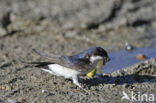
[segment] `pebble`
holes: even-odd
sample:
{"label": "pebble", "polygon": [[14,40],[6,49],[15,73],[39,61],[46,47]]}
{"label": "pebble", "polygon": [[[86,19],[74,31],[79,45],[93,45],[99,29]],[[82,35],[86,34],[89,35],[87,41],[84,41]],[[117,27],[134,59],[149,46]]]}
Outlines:
{"label": "pebble", "polygon": [[127,52],[128,51],[131,51],[135,48],[127,42],[125,44]]}
{"label": "pebble", "polygon": [[98,28],[99,32],[100,30],[101,32],[106,30],[105,24],[104,26],[103,24],[99,26]]}
{"label": "pebble", "polygon": [[78,34],[77,33],[76,31],[68,31],[65,33],[65,37],[70,38],[74,37]]}
{"label": "pebble", "polygon": [[43,88],[41,92],[44,93],[48,91],[45,90]]}
{"label": "pebble", "polygon": [[143,54],[138,54],[136,57],[136,59],[141,60],[145,60],[146,56]]}
{"label": "pebble", "polygon": [[9,85],[1,85],[0,88],[0,90],[5,90],[10,91],[11,90],[11,86]]}
{"label": "pebble", "polygon": [[20,103],[24,101],[22,97],[20,97],[19,99],[18,97],[18,102],[20,102]]}
{"label": "pebble", "polygon": [[8,99],[8,101],[7,99],[8,103],[17,103],[18,101],[14,99]]}
{"label": "pebble", "polygon": [[0,87],[0,90],[4,90],[5,88],[2,84]]}
{"label": "pebble", "polygon": [[74,28],[74,24],[72,22],[68,22],[64,24],[62,28],[66,30],[73,29]]}
{"label": "pebble", "polygon": [[80,26],[81,29],[87,29],[87,24],[86,23],[82,23]]}
{"label": "pebble", "polygon": [[7,31],[4,29],[0,27],[0,37],[2,37],[7,34]]}
{"label": "pebble", "polygon": [[11,86],[7,85],[5,86],[7,87],[5,87],[7,91],[10,91],[11,90]]}

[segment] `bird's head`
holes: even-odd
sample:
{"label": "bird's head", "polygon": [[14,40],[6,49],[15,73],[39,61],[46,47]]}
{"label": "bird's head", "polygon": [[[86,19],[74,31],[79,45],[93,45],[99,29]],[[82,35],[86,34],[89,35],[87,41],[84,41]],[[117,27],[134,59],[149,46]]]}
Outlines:
{"label": "bird's head", "polygon": [[97,62],[101,60],[103,61],[103,65],[104,64],[110,60],[110,58],[109,58],[107,53],[103,48],[99,47],[96,47],[89,52],[91,53],[86,53],[86,57],[88,58],[91,63],[93,63]]}

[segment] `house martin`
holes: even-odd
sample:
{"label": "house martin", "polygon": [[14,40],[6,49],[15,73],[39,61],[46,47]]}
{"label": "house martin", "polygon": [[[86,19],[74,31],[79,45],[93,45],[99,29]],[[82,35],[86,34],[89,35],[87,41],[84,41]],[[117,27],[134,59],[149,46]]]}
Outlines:
{"label": "house martin", "polygon": [[79,75],[83,75],[88,73],[92,71],[96,66],[99,61],[101,60],[103,61],[103,65],[110,60],[107,53],[103,48],[99,47],[95,47],[85,50],[84,51],[72,56],[65,56],[61,55],[47,54],[38,50],[34,49],[32,50],[36,53],[42,57],[47,58],[49,62],[31,62],[27,64],[32,64],[36,67],[38,67],[42,68],[43,71],[48,72],[51,74],[58,76],[62,76],[66,78],[71,78],[74,84],[81,88],[81,85],[79,84],[78,77]]}

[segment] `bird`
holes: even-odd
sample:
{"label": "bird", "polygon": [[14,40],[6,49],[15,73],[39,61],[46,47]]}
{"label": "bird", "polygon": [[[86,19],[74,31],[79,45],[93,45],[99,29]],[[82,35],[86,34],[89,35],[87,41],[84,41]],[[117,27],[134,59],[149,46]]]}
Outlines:
{"label": "bird", "polygon": [[73,83],[79,87],[82,88],[78,80],[78,76],[87,74],[88,73],[92,71],[96,66],[98,62],[98,61],[102,60],[104,64],[110,60],[110,59],[106,51],[101,47],[92,47],[92,48],[85,50],[75,55],[71,56],[58,55],[52,54],[48,54],[35,49],[33,49],[34,52],[44,58],[47,58],[48,60],[48,62],[27,62],[27,64],[31,64],[35,66],[36,67],[42,68],[42,70],[51,74],[58,76],[62,76],[67,79],[72,79]]}

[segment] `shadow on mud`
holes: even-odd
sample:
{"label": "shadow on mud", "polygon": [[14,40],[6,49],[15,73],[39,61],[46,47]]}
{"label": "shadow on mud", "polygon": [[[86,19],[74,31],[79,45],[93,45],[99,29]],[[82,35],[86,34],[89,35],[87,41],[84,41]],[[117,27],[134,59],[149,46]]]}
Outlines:
{"label": "shadow on mud", "polygon": [[127,75],[114,77],[104,76],[100,76],[96,78],[83,80],[80,82],[85,84],[89,87],[94,86],[96,86],[100,84],[110,84],[121,85],[127,83],[125,84],[131,85],[135,83],[145,83],[143,82],[150,83],[155,83],[156,81],[156,76],[151,76],[143,75],[134,74],[130,75]]}

